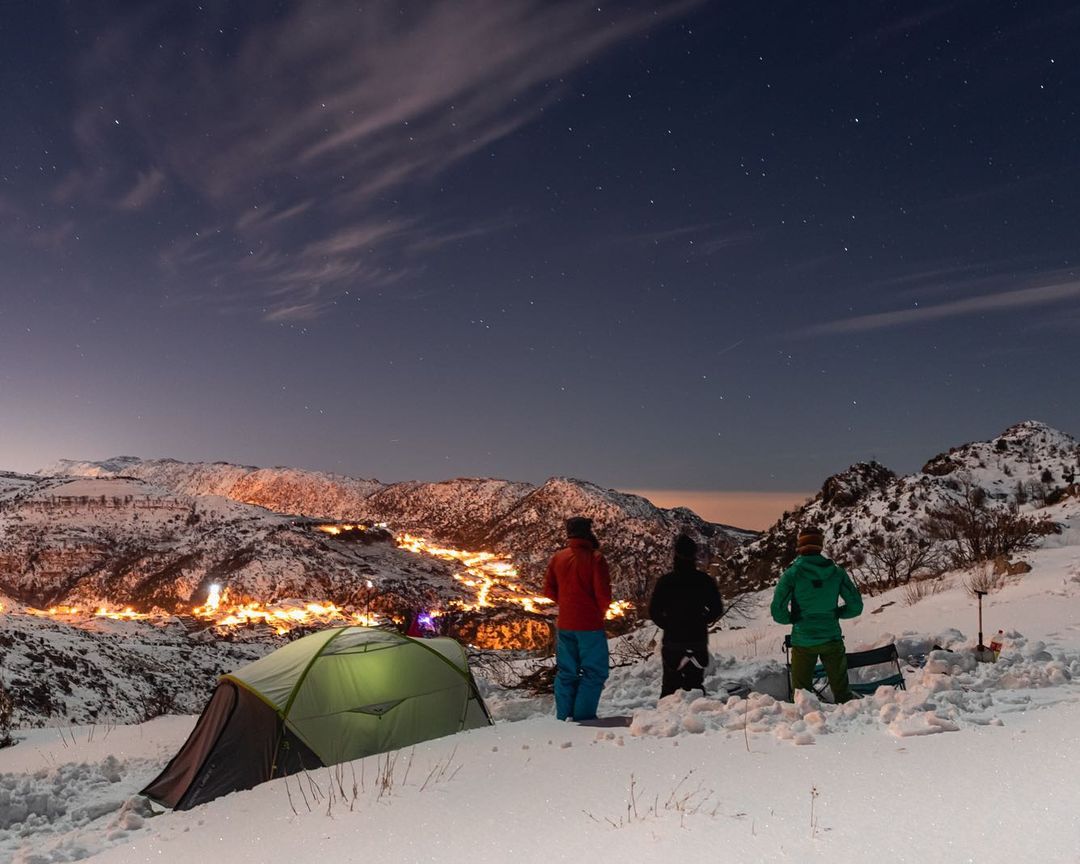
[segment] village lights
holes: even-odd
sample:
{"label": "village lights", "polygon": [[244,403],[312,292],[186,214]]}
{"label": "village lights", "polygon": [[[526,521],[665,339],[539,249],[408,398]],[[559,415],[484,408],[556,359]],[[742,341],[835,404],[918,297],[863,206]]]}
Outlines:
{"label": "village lights", "polygon": [[[193,624],[200,621],[219,629],[266,627],[281,636],[299,627],[355,625],[374,627],[387,622],[372,612],[372,601],[380,596],[374,579],[366,578],[357,582],[357,588],[350,601],[340,606],[332,602],[291,599],[265,604],[245,596],[230,596],[230,587],[218,582],[209,584],[203,605],[191,607],[180,616]],[[493,553],[461,550],[434,545],[422,538],[407,534],[396,534],[394,539],[400,548],[419,554],[457,563],[463,570],[452,574],[459,584],[471,590],[473,597],[449,599],[447,609],[423,609],[416,622],[426,631],[437,631],[439,618],[449,612],[474,612],[484,609],[516,607],[527,613],[542,615],[553,602],[546,597],[530,595],[511,560]],[[150,621],[163,624],[174,619],[167,610],[157,609],[141,612],[129,606],[121,608],[106,604],[91,607],[54,606],[46,610],[27,609],[26,614],[67,619],[100,618],[127,621]],[[632,607],[626,600],[615,600],[605,613],[608,620],[625,616]],[[330,534],[362,529],[356,524],[317,525],[315,529]],[[353,608],[353,601],[359,605],[362,593],[362,608]],[[542,628],[546,625],[541,621],[530,623]]]}

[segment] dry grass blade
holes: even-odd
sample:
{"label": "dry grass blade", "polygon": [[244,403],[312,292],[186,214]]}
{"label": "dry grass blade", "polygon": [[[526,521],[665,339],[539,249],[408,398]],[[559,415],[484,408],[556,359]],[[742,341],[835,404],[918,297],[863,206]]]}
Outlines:
{"label": "dry grass blade", "polygon": [[948,585],[942,577],[916,578],[904,585],[901,593],[905,605],[912,606],[916,604],[927,597],[939,594],[946,590]]}

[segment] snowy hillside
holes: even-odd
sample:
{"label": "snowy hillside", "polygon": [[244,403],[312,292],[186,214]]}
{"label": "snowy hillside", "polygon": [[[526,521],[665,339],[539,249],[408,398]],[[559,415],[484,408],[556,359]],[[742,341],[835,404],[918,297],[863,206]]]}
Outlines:
{"label": "snowy hillside", "polygon": [[[931,458],[919,473],[901,477],[877,463],[862,463],[826,480],[820,492],[802,508],[787,514],[759,538],[739,549],[729,562],[727,577],[729,587],[752,591],[773,583],[795,554],[794,543],[799,526],[816,525],[825,530],[826,553],[869,580],[891,566],[915,577],[937,573],[956,561],[950,560],[950,543],[941,537],[941,513],[952,509],[976,506],[992,513],[1015,509],[1020,516],[1036,521],[1049,514],[1046,505],[1079,492],[1075,479],[1080,471],[1080,445],[1069,435],[1032,421],[1017,424],[990,441],[967,444]],[[1052,524],[1041,530],[1055,530]]]}
{"label": "snowy hillside", "polygon": [[404,482],[384,487],[370,496],[364,504],[370,518],[389,523],[406,531],[424,533],[434,538],[472,549],[490,548],[491,526],[498,523],[515,504],[534,489],[531,484],[491,479],[458,479],[435,483]]}
{"label": "snowy hillside", "polygon": [[0,501],[9,500],[15,497],[35,485],[38,478],[9,472],[0,472]]}
{"label": "snowy hillside", "polygon": [[465,596],[452,577],[452,567],[397,549],[392,542],[368,544],[344,542],[288,518],[257,507],[214,496],[186,496],[133,479],[104,477],[90,479],[40,478],[0,505],[0,593],[33,605],[79,604],[134,605],[143,610],[156,606],[172,611],[179,605],[203,604],[213,583],[221,584],[237,599],[251,598],[267,603],[289,598],[318,599],[342,603],[369,579],[378,583],[379,594],[412,596],[438,590],[446,596]]}
{"label": "snowy hillside", "polygon": [[706,522],[687,509],[660,509],[639,496],[607,490],[587,482],[555,477],[539,488],[531,484],[491,479],[458,479],[435,483],[408,482],[384,485],[378,482],[285,468],[260,469],[221,463],[184,463],[173,460],[141,460],[129,456],[99,462],[62,461],[40,472],[44,475],[96,477],[133,477],[182,495],[218,495],[283,513],[346,521],[362,520],[388,523],[393,530],[420,534],[433,540],[463,548],[496,552],[514,559],[526,584],[539,588],[542,562],[563,543],[563,521],[572,514],[593,517],[612,565],[612,577],[618,596],[639,595],[642,580],[654,579],[670,565],[671,541],[681,530],[693,535],[712,556],[724,557],[756,533]]}
{"label": "snowy hillside", "polygon": [[563,518],[575,512],[593,518],[596,532],[611,566],[618,594],[642,603],[657,576],[670,568],[672,539],[682,532],[694,536],[704,553],[717,557],[727,555],[740,543],[755,537],[755,533],[707,523],[687,509],[661,509],[639,496],[607,490],[583,481],[566,478],[552,478],[516,503],[491,529],[488,540],[494,548],[514,549],[514,556],[524,574],[535,582],[540,581],[548,557],[563,541]]}
{"label": "snowy hillside", "polygon": [[141,479],[152,485],[188,496],[219,496],[264,507],[275,512],[340,520],[361,519],[362,501],[385,486],[377,481],[287,468],[260,468],[224,463],[187,463],[169,459],[143,460],[133,457],[117,457],[99,462],[63,460],[40,471],[45,476],[130,477]]}
{"label": "snowy hillside", "polygon": [[283,641],[263,636],[245,641],[189,632],[181,618],[170,618],[157,627],[139,621],[117,620],[101,617],[89,622],[80,619],[76,627],[69,616],[34,616],[23,614],[26,609],[7,599],[0,638],[0,678],[6,691],[14,700],[15,724],[21,726],[137,723],[165,713],[198,713],[202,708],[222,674],[266,654]]}
{"label": "snowy hillside", "polygon": [[[786,629],[768,620],[765,591],[745,627],[713,634],[707,697],[679,693],[658,704],[660,660],[639,637],[644,659],[614,669],[601,702],[601,715],[628,714],[628,728],[598,728],[558,722],[551,717],[551,699],[481,681],[499,724],[346,766],[340,776],[326,770],[272,782],[184,812],[158,815],[136,794],[181,745],[196,718],[164,717],[134,726],[89,726],[21,731],[18,745],[0,750],[0,858],[29,864],[91,857],[106,864],[164,860],[262,862],[267,855],[348,859],[356,854],[406,861],[533,862],[563,858],[638,861],[734,861],[860,864],[870,856],[889,862],[1068,862],[1077,858],[1080,752],[1071,743],[1080,715],[1080,502],[1069,498],[1047,508],[1062,530],[1022,556],[1032,569],[1003,579],[983,603],[987,632],[1005,632],[1005,646],[997,663],[975,663],[976,606],[965,586],[972,571],[948,571],[935,595],[918,599],[901,588],[869,599],[863,616],[844,623],[849,650],[896,642],[903,658],[907,691],[886,690],[840,708],[805,698],[784,702],[781,641]],[[724,692],[748,686],[754,691],[745,697]],[[613,656],[630,656],[616,639]]]}

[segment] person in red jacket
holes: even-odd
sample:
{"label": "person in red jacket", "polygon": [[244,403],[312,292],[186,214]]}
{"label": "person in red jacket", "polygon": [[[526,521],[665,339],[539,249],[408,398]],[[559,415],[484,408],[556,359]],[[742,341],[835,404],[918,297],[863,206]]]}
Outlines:
{"label": "person in red jacket", "polygon": [[546,570],[544,594],[558,604],[555,691],[557,719],[582,721],[595,718],[599,699],[608,675],[608,646],[604,629],[605,616],[612,599],[609,569],[593,532],[591,519],[573,516],[566,521],[567,545],[552,557]]}

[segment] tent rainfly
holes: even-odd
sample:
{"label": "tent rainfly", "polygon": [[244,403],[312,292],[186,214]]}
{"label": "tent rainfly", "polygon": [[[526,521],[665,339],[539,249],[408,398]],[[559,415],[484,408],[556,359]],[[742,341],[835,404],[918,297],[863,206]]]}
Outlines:
{"label": "tent rainfly", "polygon": [[228,793],[249,788],[273,778],[375,754],[492,723],[468,667],[463,646],[449,638],[413,639],[398,633],[356,626],[324,630],[305,636],[232,673],[224,675],[185,744],[142,794],[165,806],[185,810]]}

